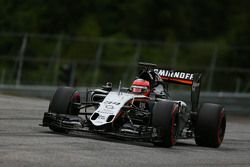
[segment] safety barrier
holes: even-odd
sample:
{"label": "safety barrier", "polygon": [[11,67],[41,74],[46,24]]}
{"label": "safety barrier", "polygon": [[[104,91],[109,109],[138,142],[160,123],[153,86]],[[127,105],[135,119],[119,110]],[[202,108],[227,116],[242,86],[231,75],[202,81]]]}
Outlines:
{"label": "safety barrier", "polygon": [[[213,103],[218,103],[224,105],[227,113],[231,115],[250,115],[250,110],[249,106],[250,100],[250,94],[248,93],[235,93],[215,92],[201,92],[200,97],[200,103],[208,102]],[[0,93],[2,93],[20,96],[31,97],[37,97],[41,98],[50,99],[53,95],[57,87],[55,86],[34,86],[28,85],[24,86],[8,85],[0,85]],[[188,103],[190,103],[190,92],[186,91],[171,91],[170,94],[172,98],[178,100],[182,100]],[[90,90],[95,88],[80,87],[76,88],[81,92],[83,100],[85,98],[85,94],[87,89]]]}

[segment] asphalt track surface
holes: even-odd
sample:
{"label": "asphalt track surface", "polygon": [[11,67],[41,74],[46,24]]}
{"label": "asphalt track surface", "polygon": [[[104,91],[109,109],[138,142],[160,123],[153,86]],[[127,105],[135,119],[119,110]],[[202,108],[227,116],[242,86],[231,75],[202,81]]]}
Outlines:
{"label": "asphalt track surface", "polygon": [[225,167],[236,166],[250,166],[250,118],[229,117],[224,142],[219,149],[199,147],[195,145],[194,140],[180,140],[175,147],[169,148],[154,147],[152,144],[139,142],[115,140],[90,134],[77,134],[65,135],[52,133],[48,128],[39,127],[38,125],[42,120],[43,114],[47,109],[49,103],[47,100],[26,98],[0,95],[0,167],[43,166],[75,167],[73,166],[91,167],[106,166],[123,167],[127,166],[131,167],[176,166],[205,167],[216,166]]}

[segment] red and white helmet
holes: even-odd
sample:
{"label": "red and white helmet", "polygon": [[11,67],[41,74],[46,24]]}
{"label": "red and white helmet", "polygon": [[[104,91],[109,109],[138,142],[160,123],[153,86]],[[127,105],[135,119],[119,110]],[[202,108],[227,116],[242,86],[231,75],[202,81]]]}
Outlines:
{"label": "red and white helmet", "polygon": [[149,96],[150,90],[150,86],[149,81],[141,79],[137,79],[133,81],[131,88],[132,92],[138,94],[142,94],[146,96]]}

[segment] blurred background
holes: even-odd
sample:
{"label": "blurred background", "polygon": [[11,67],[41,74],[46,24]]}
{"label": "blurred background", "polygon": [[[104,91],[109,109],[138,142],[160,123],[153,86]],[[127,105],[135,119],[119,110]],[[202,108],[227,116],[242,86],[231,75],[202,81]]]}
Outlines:
{"label": "blurred background", "polygon": [[118,84],[121,79],[125,85],[129,85],[136,75],[138,61],[155,63],[168,68],[203,73],[202,92],[222,92],[242,94],[248,94],[250,90],[250,9],[249,11],[250,1],[246,0],[235,1],[231,0],[207,0],[203,1],[197,0],[182,0],[178,1],[162,0],[149,1],[141,0],[132,1],[126,0],[119,1],[113,0],[94,1],[84,0],[71,1],[67,0],[11,0],[0,0],[0,84],[2,89],[7,87],[34,86],[51,86],[68,85],[80,87],[97,87],[108,81]]}

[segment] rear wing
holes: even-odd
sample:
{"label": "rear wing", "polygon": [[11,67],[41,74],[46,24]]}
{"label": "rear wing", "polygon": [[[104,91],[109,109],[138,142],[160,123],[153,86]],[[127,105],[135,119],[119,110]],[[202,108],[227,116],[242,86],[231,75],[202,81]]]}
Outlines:
{"label": "rear wing", "polygon": [[153,69],[155,73],[159,75],[162,80],[169,82],[173,82],[178,84],[191,85],[192,85],[195,78],[194,77],[194,76],[200,74],[198,73],[194,73],[178,71],[176,71],[172,70],[155,68]]}
{"label": "rear wing", "polygon": [[200,73],[194,73],[181,71],[169,70],[171,69],[158,68],[156,64],[144,63],[139,63],[139,66],[141,66],[145,68],[145,70],[150,71],[152,71],[162,79],[163,81],[168,82],[185,85],[187,85],[191,86],[191,96],[192,110],[193,112],[197,112],[199,100],[200,91],[202,74]]}
{"label": "rear wing", "polygon": [[193,112],[197,112],[199,100],[200,91],[202,74],[200,73],[194,73],[178,71],[171,70],[165,69],[153,68],[154,72],[159,75],[161,79],[167,82],[171,82],[179,84],[188,85],[192,86],[191,87],[191,96],[192,110]]}

